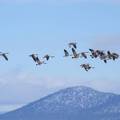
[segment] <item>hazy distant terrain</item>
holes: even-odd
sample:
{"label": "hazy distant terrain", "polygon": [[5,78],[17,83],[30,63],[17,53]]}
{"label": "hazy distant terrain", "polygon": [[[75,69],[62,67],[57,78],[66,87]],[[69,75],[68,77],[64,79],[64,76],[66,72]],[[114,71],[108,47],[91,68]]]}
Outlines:
{"label": "hazy distant terrain", "polygon": [[6,114],[0,116],[0,120],[120,120],[120,95],[117,95],[109,93],[105,93],[99,92],[90,88],[81,86],[77,86],[79,87],[73,87],[61,90],[61,91],[55,93],[43,98],[28,105],[22,108]]}

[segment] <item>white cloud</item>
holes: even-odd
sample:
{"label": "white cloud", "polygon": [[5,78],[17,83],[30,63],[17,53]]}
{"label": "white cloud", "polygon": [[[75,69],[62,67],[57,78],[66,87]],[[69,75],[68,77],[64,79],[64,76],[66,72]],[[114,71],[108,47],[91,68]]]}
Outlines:
{"label": "white cloud", "polygon": [[90,82],[86,85],[88,86],[95,89],[96,90],[104,92],[108,92],[118,94],[120,94],[120,81],[116,80],[95,80]]}
{"label": "white cloud", "polygon": [[[1,107],[0,108],[4,108],[4,110],[8,110],[16,108],[16,106],[11,106],[12,105],[17,104],[19,108],[19,104],[25,104],[38,99],[51,93],[53,93],[58,90],[72,86],[80,86],[80,85],[84,86],[88,86],[100,91],[117,93],[120,94],[120,82],[117,80],[83,80],[70,78],[66,78],[62,77],[63,78],[57,78],[49,76],[47,76],[41,77],[33,73],[28,73],[21,71],[12,71],[14,72],[7,73],[7,77],[5,74],[0,76],[0,105]],[[7,105],[11,105],[10,106],[8,106],[7,108]],[[1,106],[2,104],[4,106]]]}
{"label": "white cloud", "polygon": [[102,48],[108,50],[106,49],[110,49],[111,51],[111,49],[115,50],[119,50],[120,38],[120,36],[112,36],[108,35],[110,36],[104,36],[96,37],[92,44],[93,47],[96,48]]}
{"label": "white cloud", "polygon": [[17,105],[0,105],[0,113],[3,113],[11,111],[19,108],[25,105],[19,105],[15,104]]}
{"label": "white cloud", "polygon": [[[2,95],[5,97],[7,96],[8,100],[9,98],[7,92],[14,93],[14,97],[16,97],[20,95],[20,94],[24,96],[23,98],[23,100],[25,96],[26,97],[25,99],[30,97],[32,100],[32,96],[29,94],[33,94],[33,96],[38,98],[47,94],[50,92],[55,91],[59,89],[64,88],[71,86],[75,86],[80,85],[89,86],[99,90],[107,91],[111,92],[111,91],[116,93],[120,93],[119,84],[120,82],[117,80],[84,80],[69,78],[63,78],[65,77],[57,78],[49,76],[47,76],[41,77],[35,74],[31,73],[26,73],[22,71],[16,72],[12,72],[8,74],[8,72],[6,77],[5,74],[0,76],[0,90],[1,98],[3,98]],[[42,91],[42,95],[41,93],[38,93],[38,91]],[[110,86],[107,85],[110,84]]]}

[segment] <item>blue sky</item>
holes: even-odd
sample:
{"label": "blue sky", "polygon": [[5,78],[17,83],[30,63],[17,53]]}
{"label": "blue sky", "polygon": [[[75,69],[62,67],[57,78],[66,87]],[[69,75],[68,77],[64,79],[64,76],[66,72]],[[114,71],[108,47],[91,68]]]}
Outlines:
{"label": "blue sky", "polygon": [[[111,61],[106,65],[102,62],[98,60],[93,60],[89,59],[87,60],[81,59],[77,60],[65,59],[63,57],[63,50],[64,48],[68,49],[67,44],[72,41],[77,41],[78,45],[78,51],[88,51],[89,48],[96,48],[105,50],[109,50],[120,53],[119,49],[120,39],[120,23],[119,25],[120,17],[120,2],[111,0],[110,1],[106,0],[102,1],[92,0],[87,1],[79,0],[72,1],[64,0],[61,1],[51,0],[40,1],[36,0],[8,0],[0,1],[0,2],[0,51],[9,52],[9,61],[7,62],[1,58],[0,67],[1,65],[0,74],[0,111],[5,111],[20,105],[28,103],[57,90],[63,88],[70,86],[81,85],[89,86],[102,91],[112,92],[120,94],[120,74],[119,76],[120,61],[118,60],[115,62]],[[32,60],[27,56],[32,53],[34,52],[42,56],[47,53],[51,54],[56,56],[55,59],[50,60],[47,64],[40,67],[36,67]],[[82,63],[87,63],[89,62],[96,68],[87,73],[78,66]]]}

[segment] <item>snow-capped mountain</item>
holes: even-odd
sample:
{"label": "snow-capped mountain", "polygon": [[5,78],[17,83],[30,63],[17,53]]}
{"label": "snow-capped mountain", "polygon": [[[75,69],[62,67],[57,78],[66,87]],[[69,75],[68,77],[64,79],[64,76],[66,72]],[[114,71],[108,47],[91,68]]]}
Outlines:
{"label": "snow-capped mountain", "polygon": [[60,91],[43,98],[28,105],[22,108],[5,114],[0,116],[0,120],[120,120],[120,96],[115,94],[99,92],[90,88],[81,86],[77,86],[79,87],[73,87],[61,90]]}

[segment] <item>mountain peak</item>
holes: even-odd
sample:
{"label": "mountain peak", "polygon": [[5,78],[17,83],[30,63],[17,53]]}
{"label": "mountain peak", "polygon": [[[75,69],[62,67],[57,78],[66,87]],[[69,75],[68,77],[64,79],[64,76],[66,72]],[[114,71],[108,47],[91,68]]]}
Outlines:
{"label": "mountain peak", "polygon": [[34,103],[32,103],[30,107],[32,108],[36,108],[39,111],[49,111],[47,112],[53,111],[51,112],[62,111],[64,109],[72,107],[71,108],[71,110],[76,109],[83,110],[92,108],[96,106],[99,106],[106,102],[106,101],[114,95],[110,94],[107,94],[99,92],[88,87],[82,86],[74,86],[76,87],[71,87],[64,89],[61,90],[42,99],[41,99]]}
{"label": "mountain peak", "polygon": [[69,87],[60,91],[61,93],[62,91],[67,92],[67,91],[70,92],[70,91],[77,92],[85,92],[83,93],[88,92],[99,92],[89,87],[83,86],[75,86],[73,87]]}
{"label": "mountain peak", "polygon": [[[109,116],[111,115],[113,116],[117,114],[120,114],[120,96],[118,95],[111,94],[99,92],[95,90],[88,87],[82,86],[74,86],[76,87],[71,87],[64,89],[61,90],[55,93],[43,98],[28,105],[22,108],[12,112],[6,114],[1,117],[0,118],[7,118],[1,120],[19,120],[19,118],[28,118],[22,120],[41,120],[39,119],[46,120],[51,120],[49,119],[47,119],[46,116],[52,117],[51,119],[54,120],[58,119],[58,115],[59,117],[60,115],[60,120],[67,120],[71,115],[75,115],[73,119],[70,120],[72,120],[80,118],[85,120],[89,120],[90,118],[93,120],[97,120],[92,118],[97,118],[95,117],[96,115],[98,120],[99,120],[98,117],[100,115],[104,116],[108,115]],[[117,116],[117,118],[111,119],[109,117],[104,119],[105,120],[119,120],[118,117],[120,118],[120,116]],[[64,115],[66,119],[62,118],[61,119],[61,114],[62,116]],[[88,119],[85,117],[90,116]],[[76,115],[80,117],[75,117]],[[12,119],[10,119],[11,117],[12,115]],[[82,115],[83,117],[83,118],[81,117]]]}

